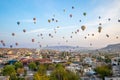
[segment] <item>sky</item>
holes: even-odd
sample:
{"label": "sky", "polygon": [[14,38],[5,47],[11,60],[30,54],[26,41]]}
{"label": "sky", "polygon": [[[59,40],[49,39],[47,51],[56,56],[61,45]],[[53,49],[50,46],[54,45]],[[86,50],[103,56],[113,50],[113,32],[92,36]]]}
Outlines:
{"label": "sky", "polygon": [[[107,46],[109,44],[113,44],[120,43],[120,22],[117,21],[120,19],[120,0],[0,0],[0,41],[3,40],[3,43],[0,43],[0,47],[2,48],[9,47],[11,45],[16,48],[40,48],[40,44],[42,47],[49,46],[63,46],[61,45],[73,46],[88,47],[99,48]],[[101,26],[102,28],[101,33],[98,32],[98,27]],[[84,31],[81,28],[82,24],[86,27]],[[37,19],[35,20],[36,24],[34,24],[34,22],[33,18]],[[108,34],[109,38],[106,37],[106,34]],[[21,22],[18,26],[17,22]],[[23,29],[27,30],[25,31],[27,32],[23,32]],[[76,33],[75,33],[78,29],[80,31]],[[11,33],[15,33],[14,37]],[[83,13],[86,13],[86,16],[83,15]],[[49,36],[50,33],[53,37]],[[54,21],[52,21],[52,18],[54,18]],[[99,25],[100,22],[103,25]],[[32,39],[34,39],[34,42],[32,42]],[[5,46],[2,46],[4,42]],[[18,42],[18,45],[14,44]],[[110,18],[110,21],[107,20]],[[47,21],[50,20],[50,23]],[[71,39],[70,35],[71,36],[73,37]],[[99,16],[101,17],[99,20]],[[74,7],[74,9],[71,8]],[[72,15],[72,17],[69,16]],[[58,22],[55,21],[58,20]],[[42,34],[42,36],[39,35]],[[94,34],[94,36],[91,35]]]}

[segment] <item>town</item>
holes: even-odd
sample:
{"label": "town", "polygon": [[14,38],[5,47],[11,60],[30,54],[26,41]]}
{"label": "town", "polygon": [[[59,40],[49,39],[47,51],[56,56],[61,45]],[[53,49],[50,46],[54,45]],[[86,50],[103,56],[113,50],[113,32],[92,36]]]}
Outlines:
{"label": "town", "polygon": [[[38,49],[20,48],[1,48],[0,51],[0,80],[65,80],[63,79],[68,80],[119,80],[120,78],[120,52],[112,53],[106,54],[108,53],[103,53],[99,51],[97,51],[97,53],[85,53],[77,52],[61,51],[42,49]],[[67,78],[68,75],[70,76]],[[67,75],[67,71],[68,73]],[[71,75],[70,73],[71,71]],[[62,75],[63,74],[65,75]]]}

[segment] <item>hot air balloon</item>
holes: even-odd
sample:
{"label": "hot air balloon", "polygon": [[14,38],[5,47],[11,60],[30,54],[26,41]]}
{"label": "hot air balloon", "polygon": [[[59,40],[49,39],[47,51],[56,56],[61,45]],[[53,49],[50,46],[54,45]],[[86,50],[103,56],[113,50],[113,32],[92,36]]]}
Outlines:
{"label": "hot air balloon", "polygon": [[85,36],[84,38],[86,39],[88,37]]}
{"label": "hot air balloon", "polygon": [[2,43],[3,46],[5,46],[5,43]]}
{"label": "hot air balloon", "polygon": [[52,34],[51,37],[52,38],[53,38]]}
{"label": "hot air balloon", "polygon": [[90,43],[90,46],[92,46],[92,43]]}
{"label": "hot air balloon", "polygon": [[58,20],[55,21],[58,22]]}
{"label": "hot air balloon", "polygon": [[101,33],[102,27],[100,25],[98,28],[98,32]]}
{"label": "hot air balloon", "polygon": [[101,19],[101,16],[97,17],[100,19]]}
{"label": "hot air balloon", "polygon": [[54,18],[52,18],[52,21],[54,21]]}
{"label": "hot air balloon", "polygon": [[72,14],[68,15],[71,17],[69,18],[72,18]]}
{"label": "hot air balloon", "polygon": [[58,25],[57,28],[60,28]]}
{"label": "hot air balloon", "polygon": [[72,36],[69,37],[72,38]]}
{"label": "hot air balloon", "polygon": [[15,36],[15,33],[12,33],[12,36]]}
{"label": "hot air balloon", "polygon": [[112,19],[108,18],[108,22],[109,21]]}
{"label": "hot air balloon", "polygon": [[39,45],[40,48],[43,46]]}
{"label": "hot air balloon", "polygon": [[81,22],[81,20],[78,21]]}
{"label": "hot air balloon", "polygon": [[77,29],[77,32],[79,32],[79,29]]}
{"label": "hot air balloon", "polygon": [[43,36],[42,32],[40,35],[41,36]]}
{"label": "hot air balloon", "polygon": [[36,18],[33,18],[34,24],[36,24]]}
{"label": "hot air balloon", "polygon": [[94,34],[91,35],[94,36]]}
{"label": "hot air balloon", "polygon": [[76,30],[75,33],[76,34],[77,34]]}
{"label": "hot air balloon", "polygon": [[102,23],[99,23],[99,25],[102,25]]}
{"label": "hot air balloon", "polygon": [[16,46],[18,46],[18,43],[15,43]]}
{"label": "hot air balloon", "polygon": [[32,39],[32,43],[33,42],[36,40]]}
{"label": "hot air balloon", "polygon": [[0,42],[3,43],[5,42],[3,41],[2,39]]}
{"label": "hot air balloon", "polygon": [[24,34],[26,31],[24,28],[23,30]]}
{"label": "hot air balloon", "polygon": [[84,12],[83,15],[86,16],[86,12]]}
{"label": "hot air balloon", "polygon": [[107,33],[106,36],[107,37],[109,38],[109,35]]}
{"label": "hot air balloon", "polygon": [[48,20],[49,24],[51,21],[49,18]]}
{"label": "hot air balloon", "polygon": [[116,39],[118,39],[118,36],[116,36]]}
{"label": "hot air balloon", "polygon": [[84,25],[80,27],[82,28],[81,29],[84,31],[86,28]]}
{"label": "hot air balloon", "polygon": [[49,36],[53,36],[50,34],[49,32]]}
{"label": "hot air balloon", "polygon": [[66,12],[65,8],[64,10],[63,8],[63,12]]}
{"label": "hot air balloon", "polygon": [[17,24],[20,25],[20,22],[18,20]]}
{"label": "hot air balloon", "polygon": [[14,46],[10,45],[10,49],[11,48]]}
{"label": "hot air balloon", "polygon": [[72,9],[74,9],[74,6],[72,6]]}

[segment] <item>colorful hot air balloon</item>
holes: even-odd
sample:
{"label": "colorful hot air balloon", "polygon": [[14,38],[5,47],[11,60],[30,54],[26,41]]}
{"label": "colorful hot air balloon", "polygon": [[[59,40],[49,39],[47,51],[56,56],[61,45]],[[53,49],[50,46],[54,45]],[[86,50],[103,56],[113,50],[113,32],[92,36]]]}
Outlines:
{"label": "colorful hot air balloon", "polygon": [[80,27],[82,28],[81,29],[84,31],[86,28],[84,25]]}

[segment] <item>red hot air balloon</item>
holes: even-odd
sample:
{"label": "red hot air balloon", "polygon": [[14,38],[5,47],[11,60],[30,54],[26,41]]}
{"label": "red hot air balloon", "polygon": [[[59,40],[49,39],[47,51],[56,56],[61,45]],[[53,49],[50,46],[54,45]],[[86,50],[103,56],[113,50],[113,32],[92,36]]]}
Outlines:
{"label": "red hot air balloon", "polygon": [[33,42],[36,40],[32,39],[32,43]]}

